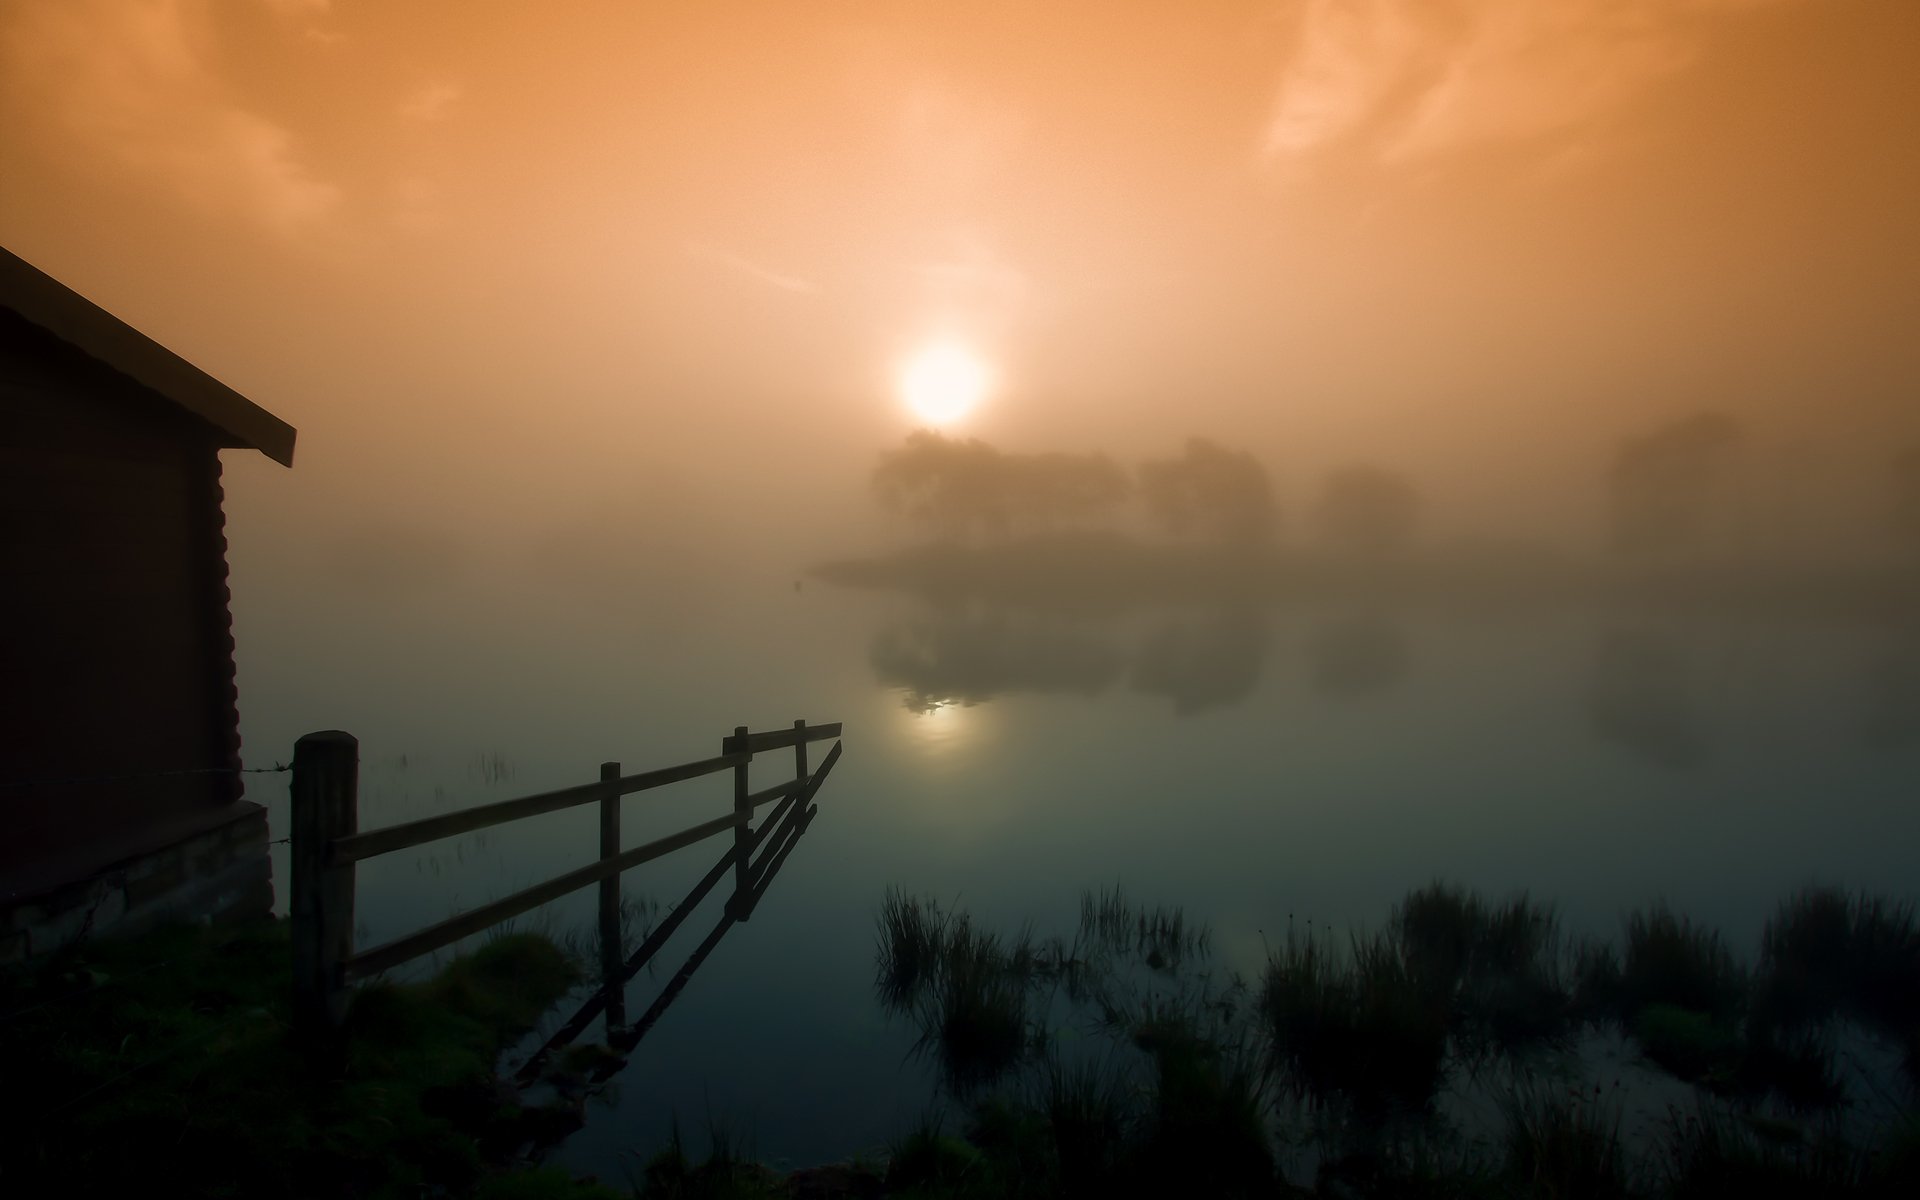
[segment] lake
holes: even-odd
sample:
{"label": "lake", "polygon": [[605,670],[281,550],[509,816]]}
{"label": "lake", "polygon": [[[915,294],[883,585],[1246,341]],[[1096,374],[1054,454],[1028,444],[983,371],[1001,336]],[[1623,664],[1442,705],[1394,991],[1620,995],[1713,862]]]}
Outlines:
{"label": "lake", "polygon": [[[248,766],[286,759],[300,732],[338,726],[361,738],[361,828],[593,779],[607,758],[633,772],[713,755],[732,727],[843,721],[845,754],[818,798],[819,814],[750,920],[729,932],[557,1158],[617,1182],[663,1142],[674,1119],[697,1140],[722,1122],[769,1163],[816,1164],[885,1145],[936,1103],[934,1072],[910,1053],[917,1031],[885,1016],[874,995],[875,914],[889,885],[932,896],[998,928],[1070,933],[1083,889],[1118,884],[1137,900],[1178,904],[1212,926],[1217,957],[1252,972],[1291,919],[1341,930],[1378,928],[1405,892],[1439,877],[1497,896],[1522,888],[1556,904],[1567,932],[1613,935],[1625,909],[1661,898],[1720,930],[1749,957],[1765,918],[1791,889],[1815,881],[1911,898],[1920,823],[1920,632],[1910,623],[1792,619],[1735,610],[1689,614],[1588,603],[1452,606],[1402,600],[1106,604],[1096,612],[950,603],[778,575],[677,594],[564,596],[532,583],[450,609],[444,595],[370,601],[345,597],[302,639],[265,629],[266,654],[241,630],[242,712]],[[598,825],[591,805],[362,863],[357,907],[363,948],[592,859]],[[728,811],[731,781],[726,773],[625,800],[626,845]],[[719,838],[627,874],[629,895],[670,906],[727,848]],[[629,1013],[638,1014],[719,916],[724,885],[629,989]],[[591,888],[530,922],[562,934],[591,919]],[[285,775],[249,784],[285,833]],[[755,787],[778,781],[790,761],[784,752],[756,762]],[[285,905],[286,848],[276,846],[275,876]]]}

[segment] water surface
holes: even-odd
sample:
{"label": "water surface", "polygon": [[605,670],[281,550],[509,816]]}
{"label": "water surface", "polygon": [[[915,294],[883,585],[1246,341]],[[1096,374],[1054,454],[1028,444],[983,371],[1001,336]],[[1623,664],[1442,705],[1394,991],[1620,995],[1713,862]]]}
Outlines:
{"label": "water surface", "polygon": [[[1094,615],[840,589],[781,576],[719,589],[699,603],[577,609],[556,620],[552,597],[532,587],[450,623],[425,602],[346,613],[354,642],[309,651],[357,661],[362,685],[314,696],[297,657],[245,663],[243,707],[249,764],[285,757],[303,729],[336,725],[362,739],[362,827],[591,779],[607,758],[633,771],[709,756],[733,727],[841,720],[846,753],[818,800],[820,813],[751,920],[729,933],[560,1157],[616,1181],[662,1142],[674,1117],[697,1134],[721,1119],[768,1161],[822,1162],[885,1143],[935,1102],[932,1072],[909,1054],[915,1031],[887,1021],[873,998],[873,914],[889,884],[929,894],[1000,926],[1068,932],[1083,888],[1120,883],[1137,899],[1178,903],[1213,926],[1219,956],[1250,971],[1289,919],[1376,928],[1407,889],[1439,877],[1494,895],[1522,889],[1554,901],[1569,932],[1612,934],[1624,909],[1663,897],[1751,952],[1763,920],[1792,888],[1814,881],[1907,896],[1920,817],[1920,639],[1903,625],[1566,604],[1484,610],[1379,602],[1112,604]],[[592,859],[596,848],[591,808],[469,835],[361,865],[358,940],[365,946]],[[626,800],[628,845],[726,811],[732,794],[725,774]],[[726,849],[718,839],[628,874],[628,892],[668,906]],[[717,918],[724,886],[629,991],[637,1015]],[[590,889],[532,919],[562,933],[590,919]],[[253,787],[284,830],[284,775]],[[787,758],[756,765],[756,787],[779,779]]]}

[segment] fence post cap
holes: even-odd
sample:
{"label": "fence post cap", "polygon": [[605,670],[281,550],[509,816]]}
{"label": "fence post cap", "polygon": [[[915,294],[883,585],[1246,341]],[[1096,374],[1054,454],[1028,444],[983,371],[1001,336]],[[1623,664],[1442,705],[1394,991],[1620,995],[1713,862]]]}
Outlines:
{"label": "fence post cap", "polygon": [[357,738],[348,732],[336,729],[311,732],[301,736],[296,742],[296,746],[308,743],[321,744],[344,744],[357,745]]}

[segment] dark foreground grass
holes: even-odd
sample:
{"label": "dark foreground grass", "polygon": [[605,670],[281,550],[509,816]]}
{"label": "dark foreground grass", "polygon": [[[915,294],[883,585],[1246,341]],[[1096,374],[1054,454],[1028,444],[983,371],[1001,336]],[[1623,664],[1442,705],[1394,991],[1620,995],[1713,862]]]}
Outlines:
{"label": "dark foreground grass", "polygon": [[374,985],[358,992],[350,1014],[347,1058],[337,1070],[316,1072],[289,1039],[289,946],[285,921],[234,928],[166,927],[132,940],[85,943],[47,961],[0,975],[0,1057],[13,1110],[0,1147],[0,1190],[12,1195],[144,1193],[164,1178],[170,1194],[218,1196],[587,1196],[608,1194],[554,1172],[502,1172],[500,1161],[568,1115],[520,1107],[495,1088],[493,1067],[502,1047],[566,992],[575,970],[552,943],[530,934],[500,938],[419,985]]}

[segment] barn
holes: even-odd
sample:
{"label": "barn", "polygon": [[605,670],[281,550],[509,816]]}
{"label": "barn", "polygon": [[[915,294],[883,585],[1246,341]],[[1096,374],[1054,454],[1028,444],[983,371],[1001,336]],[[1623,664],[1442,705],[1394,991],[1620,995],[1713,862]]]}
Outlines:
{"label": "barn", "polygon": [[0,960],[38,953],[81,933],[182,911],[195,915],[270,902],[264,809],[243,798],[233,643],[229,611],[220,450],[253,450],[291,467],[295,429],[15,255],[0,249],[0,679],[8,698],[0,736]]}

